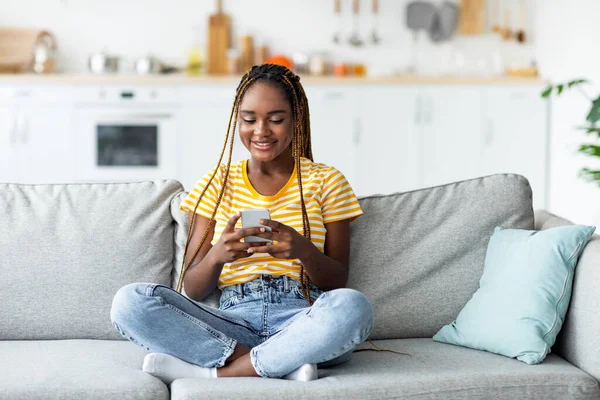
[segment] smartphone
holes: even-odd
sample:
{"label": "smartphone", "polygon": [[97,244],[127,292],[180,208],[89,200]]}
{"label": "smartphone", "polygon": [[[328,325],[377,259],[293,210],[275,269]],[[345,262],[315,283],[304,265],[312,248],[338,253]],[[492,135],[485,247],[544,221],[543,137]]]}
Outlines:
{"label": "smartphone", "polygon": [[[268,209],[250,209],[241,211],[242,228],[263,227],[267,230],[271,232],[271,228],[260,224],[260,219],[270,219],[270,213]],[[268,243],[272,243],[272,240],[255,236],[248,236],[243,239],[247,243],[254,243],[259,242]]]}

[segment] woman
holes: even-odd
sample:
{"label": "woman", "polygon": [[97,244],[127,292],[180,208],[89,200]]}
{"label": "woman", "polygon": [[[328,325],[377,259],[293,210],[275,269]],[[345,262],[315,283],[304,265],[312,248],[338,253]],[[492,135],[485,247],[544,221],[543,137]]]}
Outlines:
{"label": "woman", "polygon": [[[126,338],[150,351],[144,360],[143,370],[169,383],[176,378],[197,377],[257,376],[300,380],[317,379],[317,368],[339,364],[349,360],[354,348],[367,338],[373,327],[373,309],[369,300],[359,291],[345,288],[348,276],[349,240],[349,223],[361,215],[362,211],[350,186],[342,174],[333,168],[312,161],[308,102],[298,76],[283,66],[268,64],[253,67],[242,79],[237,89],[223,151],[216,168],[200,180],[179,207],[190,214],[190,224],[181,277],[176,291],[163,285],[143,283],[130,284],[120,289],[113,302],[111,317],[116,329]],[[269,228],[239,228],[240,210],[267,207],[272,219],[260,221]],[[231,165],[234,133],[239,123],[239,139],[249,151],[251,158]],[[218,286],[222,291],[219,309],[192,302],[180,293],[184,288],[186,297],[200,302]],[[242,239],[248,236],[265,238],[265,243],[247,243]],[[228,141],[230,146],[228,163],[221,163]]]}

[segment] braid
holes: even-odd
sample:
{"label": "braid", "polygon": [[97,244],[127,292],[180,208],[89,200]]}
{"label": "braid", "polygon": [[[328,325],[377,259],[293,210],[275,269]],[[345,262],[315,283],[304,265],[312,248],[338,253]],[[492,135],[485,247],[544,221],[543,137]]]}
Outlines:
{"label": "braid", "polygon": [[[193,262],[205,242],[222,199],[228,179],[233,150],[233,145],[235,137],[235,129],[237,125],[237,116],[239,108],[239,103],[245,92],[255,79],[249,78],[246,74],[238,87],[229,120],[224,143],[216,168],[202,191],[190,216],[190,220],[182,263],[181,274],[177,286],[177,291],[181,293],[185,274]],[[228,144],[229,144],[229,151],[227,165],[224,179],[218,197],[215,208],[212,213],[210,222],[204,232],[201,240],[187,264],[185,262],[185,256],[188,250],[192,231],[196,215],[196,211],[207,189],[210,185],[220,166]],[[233,119],[233,130],[231,127]]]}

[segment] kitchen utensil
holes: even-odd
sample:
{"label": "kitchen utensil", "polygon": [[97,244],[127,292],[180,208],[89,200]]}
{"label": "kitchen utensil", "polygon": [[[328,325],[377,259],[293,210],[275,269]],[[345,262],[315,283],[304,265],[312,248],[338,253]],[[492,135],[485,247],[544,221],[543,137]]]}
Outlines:
{"label": "kitchen utensil", "polygon": [[417,52],[419,31],[421,30],[430,31],[436,11],[434,5],[428,1],[416,0],[418,1],[413,1],[407,4],[406,9],[406,25],[413,33],[413,37],[412,62],[408,69],[410,73],[416,73],[417,65]]}
{"label": "kitchen utensil", "polygon": [[268,45],[260,45],[255,48],[254,63],[254,65],[260,65],[264,64],[269,57]]}
{"label": "kitchen utensil", "polygon": [[336,32],[334,32],[333,41],[336,45],[341,43],[340,35],[341,37],[341,0],[334,0],[334,17],[336,21]]}
{"label": "kitchen utensil", "polygon": [[226,74],[228,70],[228,62],[227,52],[230,46],[231,36],[231,18],[223,12],[222,4],[222,0],[217,0],[217,13],[209,16],[208,33],[208,39],[207,70],[209,74]]}
{"label": "kitchen utensil", "polygon": [[495,33],[502,34],[503,29],[500,22],[501,14],[502,7],[501,0],[493,0],[495,5],[491,7],[493,15],[491,19],[495,21],[495,23],[492,27],[492,31]]}
{"label": "kitchen utensil", "polygon": [[373,29],[371,35],[371,41],[373,44],[377,44],[381,42],[381,40],[377,33],[378,18],[379,10],[379,0],[372,0],[372,7],[373,25]]}
{"label": "kitchen utensil", "polygon": [[293,64],[294,68],[294,72],[297,74],[308,74],[309,70],[309,58],[307,54],[301,52],[297,52],[292,55]]}
{"label": "kitchen utensil", "polygon": [[526,36],[524,28],[525,26],[525,7],[524,2],[525,1],[521,0],[519,6],[519,23],[520,29],[515,32],[515,39],[520,43],[525,43],[526,39]]}
{"label": "kitchen utensil", "polygon": [[53,71],[54,69],[56,57],[56,50],[57,46],[55,37],[50,33],[45,31],[40,33],[34,46],[34,60],[32,68],[35,73],[48,73]]}
{"label": "kitchen utensil", "polygon": [[88,65],[90,72],[99,74],[106,73],[117,73],[119,68],[119,57],[115,56],[111,56],[103,52],[101,53],[96,53],[91,55],[88,60]]}
{"label": "kitchen utensil", "polygon": [[240,38],[240,48],[241,52],[240,57],[240,66],[241,70],[245,72],[252,68],[254,64],[254,46],[253,37],[250,35],[245,35]]}
{"label": "kitchen utensil", "polygon": [[163,72],[164,65],[157,59],[154,57],[149,55],[144,57],[139,58],[135,61],[134,66],[135,72],[138,74],[155,74]]}
{"label": "kitchen utensil", "polygon": [[459,10],[456,4],[449,1],[444,1],[434,16],[429,32],[430,39],[434,42],[440,42],[449,39],[457,29],[459,14]]}
{"label": "kitchen utensil", "polygon": [[505,26],[503,30],[502,31],[502,38],[506,41],[511,39],[513,35],[512,34],[510,20],[510,12],[507,8],[505,11]]}
{"label": "kitchen utensil", "polygon": [[9,72],[13,73],[30,71],[37,72],[49,72],[53,71],[55,63],[57,46],[55,37],[48,31],[30,28],[14,28],[4,27],[0,29],[0,72]]}
{"label": "kitchen utensil", "polygon": [[485,5],[484,0],[461,0],[460,7],[459,32],[464,35],[474,35],[483,34],[485,29]]}
{"label": "kitchen utensil", "polygon": [[359,0],[353,0],[353,24],[354,24],[353,28],[353,32],[350,36],[348,41],[351,46],[357,47],[361,47],[364,43],[361,39],[359,35],[358,25],[359,19]]}

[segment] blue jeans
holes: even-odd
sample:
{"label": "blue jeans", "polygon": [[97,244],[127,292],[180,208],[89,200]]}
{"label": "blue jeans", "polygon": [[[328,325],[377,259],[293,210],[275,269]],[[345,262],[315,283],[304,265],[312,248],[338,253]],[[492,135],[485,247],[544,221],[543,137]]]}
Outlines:
{"label": "blue jeans", "polygon": [[169,354],[190,363],[204,367],[222,367],[239,342],[250,349],[250,360],[257,373],[263,377],[282,377],[305,363],[316,363],[321,368],[336,365],[350,360],[353,349],[367,338],[373,327],[373,307],[367,297],[357,290],[344,288],[324,292],[311,284],[311,297],[314,302],[309,308],[299,282],[286,276],[275,277],[263,275],[250,282],[224,287],[218,309],[191,300],[167,286],[151,283],[133,283],[120,288],[113,299],[111,314],[111,320],[117,331],[127,339],[149,351]]}

